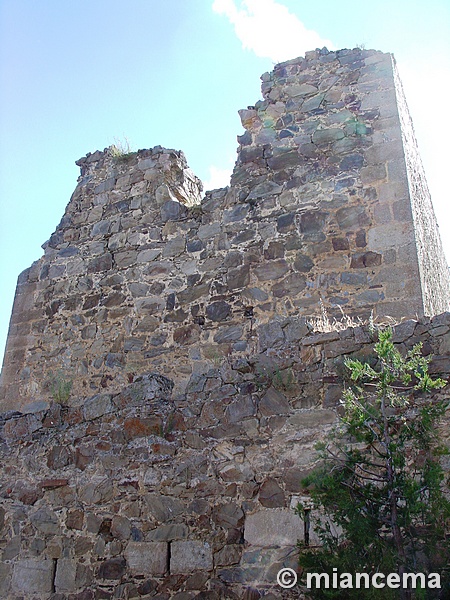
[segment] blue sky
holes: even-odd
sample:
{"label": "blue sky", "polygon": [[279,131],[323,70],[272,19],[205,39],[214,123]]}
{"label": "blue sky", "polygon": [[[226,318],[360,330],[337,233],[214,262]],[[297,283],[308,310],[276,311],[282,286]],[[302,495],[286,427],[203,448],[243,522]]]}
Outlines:
{"label": "blue sky", "polygon": [[400,69],[447,254],[450,258],[448,194],[446,182],[450,128],[446,109],[450,93],[450,5],[447,0],[378,0],[376,4],[350,0],[311,2],[293,0],[79,0],[0,0],[0,245],[0,356],[5,343],[17,276],[42,255],[41,245],[49,238],[63,214],[80,172],[74,161],[88,153],[108,146],[126,136],[134,149],[162,146],[183,150],[192,169],[204,181],[206,188],[224,186],[235,161],[236,136],[243,132],[237,112],[260,99],[260,76],[277,62],[298,56],[316,47],[351,48],[358,45],[394,53]]}

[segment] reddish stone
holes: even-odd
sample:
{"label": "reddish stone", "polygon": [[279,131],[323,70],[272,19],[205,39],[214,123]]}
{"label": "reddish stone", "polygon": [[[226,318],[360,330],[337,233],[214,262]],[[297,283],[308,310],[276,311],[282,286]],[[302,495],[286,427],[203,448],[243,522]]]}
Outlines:
{"label": "reddish stone", "polygon": [[81,423],[83,420],[83,415],[82,408],[78,407],[79,408],[70,408],[65,412],[63,413],[62,418],[64,423],[70,425],[75,425]]}
{"label": "reddish stone", "polygon": [[285,496],[283,491],[275,480],[271,479],[267,479],[262,485],[260,489],[259,498],[260,503],[267,508],[284,507],[286,506]]}
{"label": "reddish stone", "polygon": [[47,458],[47,465],[49,468],[54,470],[62,468],[72,463],[73,459],[73,455],[69,448],[65,446],[53,446],[49,452]]}
{"label": "reddish stone", "polygon": [[381,263],[381,255],[377,253],[369,251],[364,253],[356,253],[352,255],[351,262],[351,268],[362,268],[375,266],[379,266]]}
{"label": "reddish stone", "polygon": [[107,451],[110,450],[112,446],[111,445],[109,442],[101,441],[96,444],[96,449],[103,451]]}
{"label": "reddish stone", "polygon": [[85,447],[81,447],[76,449],[75,460],[75,466],[80,469],[84,471],[87,466],[92,462],[93,454],[93,449]]}
{"label": "reddish stone", "polygon": [[162,425],[162,420],[158,417],[142,419],[134,417],[125,420],[123,428],[125,436],[128,440],[140,437],[148,436],[152,434],[157,434],[161,431]]}
{"label": "reddish stone", "polygon": [[83,526],[84,515],[83,511],[78,509],[74,509],[69,511],[67,515],[66,522],[66,528],[72,529],[81,530]]}

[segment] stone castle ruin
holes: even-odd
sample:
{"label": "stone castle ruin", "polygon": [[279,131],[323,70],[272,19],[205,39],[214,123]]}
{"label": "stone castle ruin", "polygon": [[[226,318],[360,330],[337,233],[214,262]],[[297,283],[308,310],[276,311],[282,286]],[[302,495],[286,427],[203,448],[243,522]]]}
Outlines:
{"label": "stone castle ruin", "polygon": [[239,137],[238,156],[229,187],[205,192],[180,152],[159,147],[118,156],[109,149],[80,158],[81,176],[60,223],[44,247],[45,255],[19,276],[0,385],[0,450],[4,470],[0,477],[0,596],[13,599],[91,600],[98,598],[293,598],[275,586],[280,566],[296,566],[295,544],[303,535],[303,525],[292,509],[302,495],[301,479],[315,463],[314,444],[333,424],[342,390],[343,359],[350,355],[365,357],[370,350],[370,338],[364,326],[318,334],[311,331],[310,319],[323,308],[331,316],[395,318],[395,342],[406,348],[420,340],[434,357],[430,370],[447,378],[450,372],[450,280],[408,110],[392,55],[359,49],[330,52],[324,49],[278,65],[262,77],[263,100],[239,112],[246,132]]}

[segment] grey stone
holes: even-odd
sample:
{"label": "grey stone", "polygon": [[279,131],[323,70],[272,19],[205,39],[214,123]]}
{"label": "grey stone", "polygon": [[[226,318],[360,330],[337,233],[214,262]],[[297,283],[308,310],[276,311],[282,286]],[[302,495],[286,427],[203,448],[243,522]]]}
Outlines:
{"label": "grey stone", "polygon": [[228,223],[237,222],[243,220],[248,215],[249,209],[248,204],[239,204],[234,207],[230,209],[225,210],[223,215],[224,223]]}
{"label": "grey stone", "polygon": [[133,575],[160,576],[165,574],[168,569],[168,544],[165,542],[129,542],[124,553],[129,569]]}
{"label": "grey stone", "polygon": [[284,395],[273,387],[269,387],[266,393],[264,394],[259,402],[259,410],[263,416],[280,415],[290,413],[292,410],[289,403]]}
{"label": "grey stone", "polygon": [[276,546],[290,546],[295,547],[299,540],[303,538],[303,523],[299,517],[291,510],[282,508],[276,508],[272,509],[264,509],[252,514],[247,515],[245,522],[244,535],[245,540],[253,546],[267,547]]}
{"label": "grey stone", "polygon": [[241,339],[243,332],[243,327],[240,325],[235,325],[233,326],[220,328],[214,336],[213,340],[217,343],[227,343],[236,341]]}
{"label": "grey stone", "polygon": [[310,84],[304,83],[298,84],[291,84],[285,87],[286,94],[290,97],[296,97],[300,96],[301,97],[310,95],[318,93],[318,88]]}
{"label": "grey stone", "polygon": [[189,533],[189,528],[184,524],[167,524],[150,531],[146,536],[149,541],[160,542],[172,541],[174,540],[187,538]]}
{"label": "grey stone", "polygon": [[350,207],[343,207],[339,209],[336,213],[336,218],[340,228],[344,231],[352,230],[357,228],[358,229],[369,224],[370,221],[365,209],[363,206],[354,206]]}
{"label": "grey stone", "polygon": [[[267,163],[271,169],[275,170],[287,169],[296,167],[304,161],[303,156],[299,153],[298,149],[284,148],[275,148],[274,150],[273,157],[268,159]],[[279,185],[276,193],[281,193],[283,189]],[[275,191],[271,192],[275,193]]]}
{"label": "grey stone", "polygon": [[116,179],[113,177],[111,177],[102,182],[95,187],[94,192],[96,194],[100,194],[113,190],[115,185]]}
{"label": "grey stone", "polygon": [[217,525],[226,529],[232,529],[239,528],[243,525],[244,521],[244,513],[240,507],[236,504],[232,502],[217,507],[214,513],[214,520]]}
{"label": "grey stone", "polygon": [[300,411],[290,417],[289,421],[291,425],[297,428],[299,427],[308,428],[320,427],[325,425],[334,423],[337,417],[336,412],[332,410],[322,410],[312,410]]}
{"label": "grey stone", "polygon": [[160,522],[165,522],[175,517],[183,512],[183,504],[179,499],[168,496],[164,496],[159,494],[147,494],[144,498],[146,504],[151,515],[156,518]]}
{"label": "grey stone", "polygon": [[235,269],[230,269],[227,273],[227,287],[231,290],[242,288],[249,284],[250,280],[250,269],[248,265],[244,265]]}
{"label": "grey stone", "polygon": [[213,567],[212,547],[207,543],[199,540],[197,541],[174,541],[171,545],[170,572],[174,574],[183,573],[189,573],[195,570],[211,570]]}
{"label": "grey stone", "polygon": [[239,564],[243,550],[242,545],[232,544],[225,546],[214,555],[214,562],[216,566],[226,566],[235,564]]}
{"label": "grey stone", "polygon": [[342,139],[345,135],[343,129],[333,128],[331,129],[319,129],[315,131],[312,137],[313,143],[318,144],[327,144]]}
{"label": "grey stone", "polygon": [[278,194],[282,191],[282,187],[278,184],[272,181],[264,181],[252,188],[246,200],[254,200],[259,199],[276,194]]}
{"label": "grey stone", "polygon": [[167,242],[166,243],[163,250],[163,257],[169,257],[178,256],[184,252],[186,243],[184,237],[180,236],[172,239]]}
{"label": "grey stone", "polygon": [[104,502],[108,502],[113,497],[113,487],[111,479],[106,478],[99,480],[90,482],[80,488],[78,494],[80,500],[87,504],[100,504]]}
{"label": "grey stone", "polygon": [[200,226],[198,230],[197,235],[200,240],[209,240],[221,232],[221,228],[219,223],[210,223],[212,224],[204,225]]}
{"label": "grey stone", "polygon": [[57,560],[55,579],[55,591],[61,593],[74,592],[89,585],[92,579],[92,573],[88,567],[71,559],[65,558],[61,558]]}
{"label": "grey stone", "polygon": [[266,349],[270,347],[276,347],[280,345],[284,340],[284,334],[281,325],[278,321],[272,321],[272,322],[258,326],[258,330],[259,345],[260,351],[264,351]]}
{"label": "grey stone", "polygon": [[162,221],[164,222],[172,220],[177,220],[180,216],[181,210],[181,206],[179,202],[172,200],[167,200],[161,207],[160,212]]}
{"label": "grey stone", "polygon": [[21,536],[15,535],[9,539],[4,548],[1,556],[3,561],[9,561],[13,559],[20,554],[21,546]]}
{"label": "grey stone", "polygon": [[11,578],[12,566],[3,562],[0,562],[0,596],[4,598],[8,598],[8,593],[10,589],[11,582]]}
{"label": "grey stone", "polygon": [[92,420],[109,413],[113,410],[113,406],[111,400],[111,396],[108,394],[100,394],[94,396],[86,401],[83,408],[84,418],[87,420]]}
{"label": "grey stone", "polygon": [[259,502],[267,508],[286,507],[286,502],[285,495],[282,489],[274,479],[267,479],[261,486],[259,494]]}
{"label": "grey stone", "polygon": [[292,273],[284,279],[277,283],[273,285],[272,289],[272,293],[274,297],[279,298],[287,296],[295,296],[305,289],[306,285],[307,285],[305,276],[301,274],[297,273]]}
{"label": "grey stone", "polygon": [[95,273],[104,271],[112,269],[112,256],[109,252],[98,257],[91,260],[88,265],[87,270],[88,273]]}
{"label": "grey stone", "polygon": [[159,249],[147,249],[142,251],[138,254],[136,259],[138,263],[140,263],[149,262],[154,260],[161,254],[161,250]]}
{"label": "grey stone", "polygon": [[122,557],[118,557],[103,561],[100,565],[98,576],[100,579],[113,580],[119,580],[125,574],[126,570],[126,560]]}
{"label": "grey stone", "polygon": [[294,268],[298,271],[304,273],[309,272],[313,268],[314,264],[313,260],[308,256],[297,252],[296,258],[294,262]]}
{"label": "grey stone", "polygon": [[54,511],[47,507],[44,507],[39,509],[29,517],[31,522],[41,533],[46,534],[55,534],[59,533],[60,529],[57,516]]}
{"label": "grey stone", "polygon": [[127,517],[120,515],[115,515],[112,520],[111,525],[111,534],[116,538],[122,540],[126,540],[130,538],[131,532],[131,525],[130,521]]}
{"label": "grey stone", "polygon": [[14,566],[12,581],[12,589],[17,593],[36,594],[50,593],[53,591],[54,563],[52,560],[41,559],[23,559],[16,562]]}
{"label": "grey stone", "polygon": [[289,267],[285,259],[280,259],[275,261],[269,261],[257,266],[254,270],[256,277],[261,281],[275,280],[280,278],[288,272]]}
{"label": "grey stone", "polygon": [[206,310],[206,314],[208,318],[214,321],[219,321],[217,322],[223,321],[228,317],[231,311],[230,305],[224,301],[218,301],[214,302],[207,306]]}
{"label": "grey stone", "polygon": [[227,417],[228,421],[232,423],[239,423],[242,419],[256,415],[256,408],[250,396],[245,396],[240,398],[239,398],[228,405],[225,412]]}
{"label": "grey stone", "polygon": [[111,224],[110,221],[106,220],[102,220],[94,224],[94,225],[91,232],[92,236],[103,235],[107,234],[109,230]]}

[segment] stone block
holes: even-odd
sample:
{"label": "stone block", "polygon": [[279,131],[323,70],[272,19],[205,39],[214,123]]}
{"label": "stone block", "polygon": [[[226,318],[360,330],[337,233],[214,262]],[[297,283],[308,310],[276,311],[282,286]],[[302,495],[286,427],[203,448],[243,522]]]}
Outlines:
{"label": "stone block", "polygon": [[59,533],[59,524],[57,516],[50,508],[46,507],[42,507],[30,516],[30,521],[41,533],[46,534],[55,534]]}
{"label": "stone block", "polygon": [[264,507],[269,508],[286,507],[286,501],[284,492],[278,484],[274,479],[267,479],[261,486],[259,494],[259,501]]}
{"label": "stone block", "polygon": [[53,560],[41,559],[25,559],[17,561],[14,565],[12,580],[12,588],[15,592],[32,595],[50,593],[53,591],[53,583],[55,567]]}
{"label": "stone block", "polygon": [[119,580],[125,574],[126,570],[126,560],[122,557],[117,557],[105,561],[101,563],[99,570],[98,576],[100,579],[113,580]]}
{"label": "stone block", "polygon": [[129,542],[124,553],[127,563],[132,575],[157,576],[164,575],[168,569],[168,543],[164,542]]}
{"label": "stone block", "polygon": [[243,419],[256,415],[256,408],[252,400],[251,396],[244,396],[239,398],[227,406],[225,413],[228,421],[231,423],[239,423]]}
{"label": "stone block", "polygon": [[179,499],[161,495],[156,493],[154,494],[147,494],[144,498],[150,514],[160,522],[164,522],[175,517],[183,512],[183,504]]}
{"label": "stone block", "polygon": [[158,542],[166,542],[179,539],[186,539],[189,532],[189,528],[184,524],[167,524],[150,531],[146,536],[149,541]]}
{"label": "stone block", "polygon": [[291,510],[283,508],[275,508],[271,509],[267,508],[255,513],[247,515],[245,522],[244,535],[245,540],[250,544],[254,546],[266,547],[275,546],[296,546],[298,540],[303,539],[303,523],[299,517]]}
{"label": "stone block", "polygon": [[284,340],[284,334],[281,325],[278,321],[274,321],[262,325],[258,327],[259,347],[261,352],[270,347],[276,347],[280,345]]}
{"label": "stone block", "polygon": [[4,598],[8,598],[8,593],[10,588],[11,580],[11,573],[12,569],[11,565],[0,561],[0,597]]}
{"label": "stone block", "polygon": [[98,394],[89,399],[85,402],[83,410],[84,418],[89,421],[100,417],[112,411],[113,407],[111,400],[111,396],[107,394]]}
{"label": "stone block", "polygon": [[292,426],[297,427],[311,428],[318,427],[334,423],[337,417],[335,410],[322,409],[312,410],[299,411],[290,417],[289,422]]}
{"label": "stone block", "polygon": [[273,387],[270,387],[260,400],[259,405],[259,409],[262,415],[264,416],[279,415],[291,413],[291,407],[285,396],[279,391]]}
{"label": "stone block", "polygon": [[55,586],[55,591],[58,593],[74,592],[89,585],[92,579],[92,571],[85,565],[78,563],[74,560],[66,558],[59,558],[56,563]]}
{"label": "stone block", "polygon": [[244,514],[241,508],[235,503],[231,502],[220,506],[215,509],[214,514],[214,520],[217,526],[222,527],[226,529],[232,529],[239,528],[243,525],[244,519]]}
{"label": "stone block", "polygon": [[171,545],[170,570],[171,574],[186,573],[196,570],[211,570],[213,567],[212,547],[206,542],[198,541],[175,541]]}

